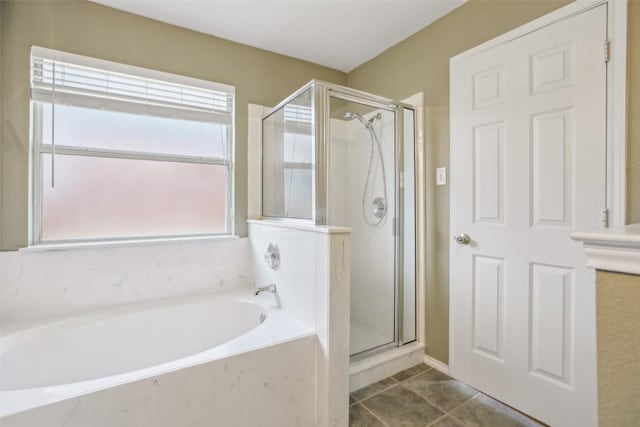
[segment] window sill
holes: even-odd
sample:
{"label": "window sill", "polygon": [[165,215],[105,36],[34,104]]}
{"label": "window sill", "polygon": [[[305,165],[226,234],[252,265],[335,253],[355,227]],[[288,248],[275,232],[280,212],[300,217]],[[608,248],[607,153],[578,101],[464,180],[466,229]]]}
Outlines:
{"label": "window sill", "polygon": [[26,253],[52,251],[92,249],[115,248],[143,246],[200,242],[208,242],[228,240],[237,240],[241,237],[234,235],[207,235],[203,236],[176,237],[164,238],[133,239],[94,241],[85,242],[53,243],[48,243],[36,244],[19,249],[19,253]]}

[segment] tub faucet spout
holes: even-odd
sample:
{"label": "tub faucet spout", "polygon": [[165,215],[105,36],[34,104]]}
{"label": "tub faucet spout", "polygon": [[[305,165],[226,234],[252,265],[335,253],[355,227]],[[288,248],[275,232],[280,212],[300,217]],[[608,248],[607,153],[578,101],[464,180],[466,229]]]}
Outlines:
{"label": "tub faucet spout", "polygon": [[269,284],[269,285],[262,287],[258,287],[255,292],[255,295],[258,295],[262,293],[267,292],[276,293],[277,289],[275,284]]}

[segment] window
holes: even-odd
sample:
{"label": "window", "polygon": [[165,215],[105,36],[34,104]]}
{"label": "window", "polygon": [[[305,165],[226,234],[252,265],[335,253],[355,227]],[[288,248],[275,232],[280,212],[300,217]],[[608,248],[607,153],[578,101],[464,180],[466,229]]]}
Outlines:
{"label": "window", "polygon": [[233,226],[233,131],[234,87],[35,47],[31,51],[32,202],[31,243],[50,243],[76,241],[232,234]]}

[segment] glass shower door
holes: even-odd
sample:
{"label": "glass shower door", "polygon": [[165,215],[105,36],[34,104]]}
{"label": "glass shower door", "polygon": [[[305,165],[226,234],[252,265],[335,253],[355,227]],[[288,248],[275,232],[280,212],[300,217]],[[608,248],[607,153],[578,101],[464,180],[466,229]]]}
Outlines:
{"label": "glass shower door", "polygon": [[395,111],[345,100],[332,96],[329,103],[328,168],[328,224],[353,228],[351,238],[351,355],[356,355],[395,342],[396,330],[396,243],[394,235],[394,220],[397,214],[396,205],[396,120]]}

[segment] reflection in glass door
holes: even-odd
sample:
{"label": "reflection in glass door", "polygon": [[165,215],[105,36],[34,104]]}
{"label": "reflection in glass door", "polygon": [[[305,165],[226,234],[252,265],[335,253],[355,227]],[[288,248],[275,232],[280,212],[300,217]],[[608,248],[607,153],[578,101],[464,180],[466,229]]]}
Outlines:
{"label": "reflection in glass door", "polygon": [[313,195],[312,183],[313,161],[312,113],[311,104],[311,89],[307,89],[281,108],[274,111],[263,120],[263,185],[270,191],[263,191],[263,217],[273,217],[307,219],[312,219]]}

